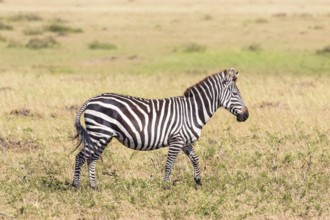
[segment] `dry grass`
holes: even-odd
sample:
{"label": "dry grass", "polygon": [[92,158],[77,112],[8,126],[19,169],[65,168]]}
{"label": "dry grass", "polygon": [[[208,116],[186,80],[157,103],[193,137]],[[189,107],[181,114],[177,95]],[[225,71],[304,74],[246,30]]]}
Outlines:
{"label": "dry grass", "polygon": [[[325,46],[326,38],[330,33],[326,22],[329,18],[326,1],[318,1],[306,10],[295,2],[267,4],[263,2],[247,3],[238,0],[236,5],[224,1],[221,8],[214,7],[215,1],[189,3],[173,1],[115,1],[110,5],[102,0],[92,3],[83,2],[78,6],[71,2],[62,0],[54,2],[50,6],[36,0],[16,3],[5,1],[0,9],[3,23],[14,28],[10,31],[0,31],[4,41],[0,41],[0,149],[1,153],[0,198],[0,216],[27,219],[54,218],[67,219],[90,218],[131,219],[246,219],[327,218],[330,214],[329,193],[330,157],[329,102],[330,64],[328,56],[314,53]],[[219,110],[206,126],[200,139],[195,148],[200,157],[203,187],[195,191],[190,162],[183,154],[179,155],[173,170],[172,180],[177,183],[169,190],[161,190],[167,149],[150,152],[140,152],[129,150],[115,141],[109,145],[96,169],[101,191],[95,192],[88,187],[87,168],[83,172],[81,189],[77,191],[70,188],[75,154],[70,154],[73,144],[70,138],[74,133],[73,122],[76,109],[88,98],[101,92],[114,92],[150,98],[156,98],[181,95],[186,88],[213,72],[232,66],[242,71],[238,85],[250,111],[250,117],[246,123],[238,123],[226,110]],[[65,35],[54,32],[42,32],[42,39],[53,38],[62,45],[51,50],[31,50],[24,47],[34,37],[24,34],[24,30],[44,30],[45,26],[54,23],[67,27],[80,27],[83,32]],[[117,46],[117,50],[90,50],[86,45],[95,40],[99,42],[110,42]],[[203,48],[187,52],[178,48],[185,48],[192,43]],[[8,48],[8,42],[15,42],[24,46]],[[325,27],[315,29],[315,25]]]}

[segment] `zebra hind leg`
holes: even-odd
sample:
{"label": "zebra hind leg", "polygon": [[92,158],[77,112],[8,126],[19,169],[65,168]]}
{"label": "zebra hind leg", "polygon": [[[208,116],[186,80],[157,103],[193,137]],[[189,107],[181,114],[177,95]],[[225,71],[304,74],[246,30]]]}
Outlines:
{"label": "zebra hind leg", "polygon": [[112,138],[111,138],[107,140],[106,141],[102,139],[96,145],[93,153],[89,159],[87,160],[88,166],[89,177],[90,185],[93,190],[97,190],[96,176],[95,172],[96,164],[97,161],[100,157],[105,148],[110,142]]}
{"label": "zebra hind leg", "polygon": [[76,155],[75,164],[74,175],[73,179],[72,186],[76,188],[79,188],[80,184],[80,179],[81,169],[83,165],[85,162],[85,155],[83,151],[83,150]]}
{"label": "zebra hind leg", "polygon": [[183,148],[182,149],[187,156],[188,156],[192,163],[194,172],[194,179],[197,186],[201,186],[202,185],[201,181],[199,165],[199,159],[192,146],[193,145],[189,145]]}

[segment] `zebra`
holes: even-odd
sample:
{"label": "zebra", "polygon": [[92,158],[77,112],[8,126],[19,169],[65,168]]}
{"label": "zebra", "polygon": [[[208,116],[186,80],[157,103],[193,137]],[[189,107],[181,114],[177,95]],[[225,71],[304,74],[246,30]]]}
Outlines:
{"label": "zebra", "polygon": [[[199,166],[199,159],[193,147],[193,143],[199,139],[203,127],[209,120],[218,108],[223,107],[235,116],[238,122],[244,122],[249,116],[248,109],[244,103],[236,84],[239,75],[239,71],[235,72],[234,68],[229,68],[209,76],[187,89],[182,96],[173,97],[161,99],[147,99],[112,93],[104,93],[94,97],[85,102],[78,111],[75,119],[76,137],[78,141],[77,148],[82,145],[81,151],[76,155],[74,172],[72,186],[79,189],[81,169],[87,159],[90,185],[93,189],[97,189],[95,171],[96,163],[106,146],[115,138],[124,145],[134,150],[147,151],[158,149],[168,146],[169,147],[165,169],[165,175],[163,181],[166,183],[170,182],[170,173],[178,154],[181,150],[188,156],[193,166],[195,186],[202,185],[201,180]],[[80,118],[84,112],[84,116],[85,128],[81,125]]]}

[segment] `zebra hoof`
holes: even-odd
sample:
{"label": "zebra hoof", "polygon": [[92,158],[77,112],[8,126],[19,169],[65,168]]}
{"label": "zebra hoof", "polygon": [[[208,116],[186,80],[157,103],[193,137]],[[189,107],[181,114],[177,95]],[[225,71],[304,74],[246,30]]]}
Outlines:
{"label": "zebra hoof", "polygon": [[99,188],[95,185],[90,187],[93,189],[91,190],[98,191],[99,191]]}
{"label": "zebra hoof", "polygon": [[196,185],[201,186],[202,186],[201,180],[202,179],[198,178],[193,179],[195,180]]}
{"label": "zebra hoof", "polygon": [[73,187],[77,189],[80,188],[80,182],[76,181],[73,181],[71,185]]}

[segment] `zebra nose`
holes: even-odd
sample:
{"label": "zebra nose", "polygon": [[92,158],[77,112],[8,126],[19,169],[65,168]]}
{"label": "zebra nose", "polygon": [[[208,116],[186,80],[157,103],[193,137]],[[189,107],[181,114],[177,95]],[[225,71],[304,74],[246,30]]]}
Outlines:
{"label": "zebra nose", "polygon": [[237,115],[237,121],[242,122],[246,121],[248,119],[249,115],[248,109],[247,107],[243,107],[242,111]]}
{"label": "zebra nose", "polygon": [[248,119],[249,115],[249,112],[247,107],[245,106],[242,111],[243,111],[244,115],[244,121]]}

